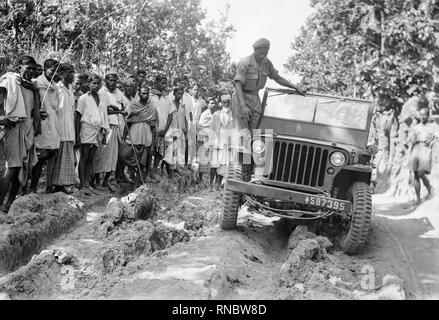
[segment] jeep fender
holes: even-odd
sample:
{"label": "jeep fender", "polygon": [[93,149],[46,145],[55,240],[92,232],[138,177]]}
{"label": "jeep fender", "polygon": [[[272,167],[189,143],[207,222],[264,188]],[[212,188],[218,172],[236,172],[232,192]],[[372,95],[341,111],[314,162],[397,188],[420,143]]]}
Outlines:
{"label": "jeep fender", "polygon": [[355,182],[362,182],[370,184],[371,180],[372,173],[372,169],[370,166],[358,164],[353,165],[347,165],[338,173],[333,182],[333,189],[337,189],[338,198],[345,199],[348,190],[351,185]]}
{"label": "jeep fender", "polygon": [[372,167],[367,165],[359,164],[355,164],[353,165],[348,165],[344,166],[342,171],[344,170],[358,172],[364,173],[368,173],[371,174],[372,172]]}

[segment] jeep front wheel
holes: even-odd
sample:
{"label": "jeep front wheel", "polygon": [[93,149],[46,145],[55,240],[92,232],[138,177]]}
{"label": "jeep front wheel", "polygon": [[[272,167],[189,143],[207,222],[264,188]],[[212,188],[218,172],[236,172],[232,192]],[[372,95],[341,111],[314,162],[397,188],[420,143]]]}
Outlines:
{"label": "jeep front wheel", "polygon": [[223,204],[221,220],[221,228],[224,230],[231,230],[236,228],[238,210],[240,206],[241,198],[241,194],[233,191],[228,190],[228,179],[241,180],[242,176],[241,171],[241,165],[237,164],[229,166],[227,173],[224,191],[223,194]]}
{"label": "jeep front wheel", "polygon": [[342,226],[340,244],[342,250],[347,254],[356,254],[362,248],[366,241],[370,226],[372,211],[372,192],[369,185],[363,182],[355,182],[350,188],[347,193],[347,200],[352,203],[352,212],[349,219],[344,219],[346,223]]}

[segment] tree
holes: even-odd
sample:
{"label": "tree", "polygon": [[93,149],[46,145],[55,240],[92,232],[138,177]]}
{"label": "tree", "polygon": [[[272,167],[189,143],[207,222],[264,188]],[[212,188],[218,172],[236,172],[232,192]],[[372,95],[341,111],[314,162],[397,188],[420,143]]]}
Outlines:
{"label": "tree", "polygon": [[312,0],[311,4],[315,9],[315,13],[308,19],[299,36],[292,44],[293,53],[285,66],[291,71],[298,72],[302,77],[303,85],[310,90],[366,98],[374,98],[378,105],[376,117],[379,123],[387,119],[393,119],[395,130],[386,130],[387,125],[381,125],[379,149],[377,160],[378,173],[380,177],[391,177],[392,184],[389,191],[393,195],[410,195],[412,189],[408,184],[409,171],[403,166],[407,158],[404,137],[404,123],[396,135],[398,124],[397,118],[403,104],[410,98],[431,89],[438,70],[439,54],[439,0]]}
{"label": "tree", "polygon": [[207,21],[205,10],[201,8],[200,0],[150,0],[141,2],[134,0],[9,0],[5,8],[0,8],[0,27],[4,38],[0,45],[0,65],[11,66],[16,58],[22,54],[32,54],[41,62],[49,56],[72,62],[80,72],[93,70],[101,73],[112,67],[118,68],[122,73],[128,74],[140,69],[145,70],[152,79],[157,73],[164,73],[171,79],[178,75],[184,74],[208,88],[213,88],[229,76],[231,64],[229,55],[225,50],[225,43],[235,30],[227,23],[228,7],[218,21]]}
{"label": "tree", "polygon": [[375,95],[396,109],[411,96],[420,91],[423,86],[432,87],[431,76],[435,62],[439,59],[438,50],[439,45],[438,41],[437,0],[426,1],[414,0],[340,0],[314,0],[310,3],[315,9],[315,13],[308,19],[299,36],[292,45],[293,53],[286,65],[288,70],[299,73],[302,77],[303,85],[309,89],[326,92],[368,98]]}

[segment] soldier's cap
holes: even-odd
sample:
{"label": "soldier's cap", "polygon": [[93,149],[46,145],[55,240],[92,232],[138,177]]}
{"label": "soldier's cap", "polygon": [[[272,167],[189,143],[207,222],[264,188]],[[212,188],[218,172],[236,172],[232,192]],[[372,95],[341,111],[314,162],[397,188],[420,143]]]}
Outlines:
{"label": "soldier's cap", "polygon": [[231,98],[230,95],[222,95],[221,98],[221,102],[230,102]]}
{"label": "soldier's cap", "polygon": [[270,42],[269,40],[265,38],[262,38],[258,40],[253,44],[253,48],[255,49],[260,48],[270,48]]}

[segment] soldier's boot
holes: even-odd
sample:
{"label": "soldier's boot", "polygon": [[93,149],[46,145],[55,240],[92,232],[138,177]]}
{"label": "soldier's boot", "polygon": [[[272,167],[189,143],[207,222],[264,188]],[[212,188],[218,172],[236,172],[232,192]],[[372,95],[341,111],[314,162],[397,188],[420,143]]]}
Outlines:
{"label": "soldier's boot", "polygon": [[252,164],[243,164],[242,167],[242,178],[244,182],[249,182],[251,179],[253,168]]}

